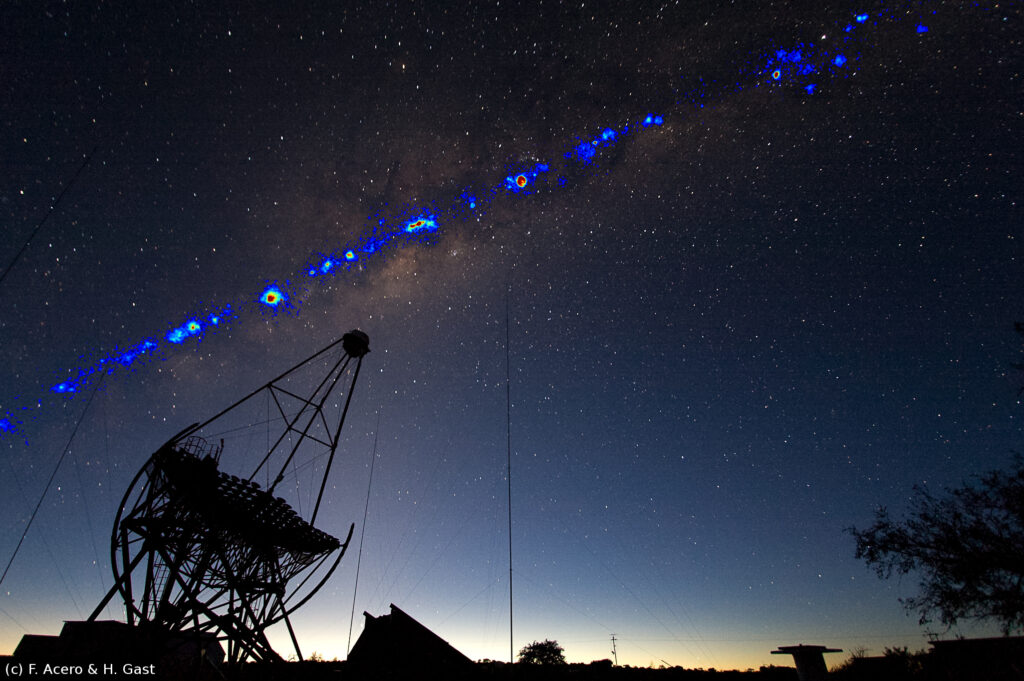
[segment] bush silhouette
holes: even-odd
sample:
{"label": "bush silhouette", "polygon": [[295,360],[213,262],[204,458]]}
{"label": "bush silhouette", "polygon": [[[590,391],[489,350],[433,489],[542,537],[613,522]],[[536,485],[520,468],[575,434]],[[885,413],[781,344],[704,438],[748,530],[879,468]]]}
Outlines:
{"label": "bush silhouette", "polygon": [[566,665],[563,648],[555,641],[549,640],[545,640],[540,642],[535,641],[523,647],[520,651],[518,655],[519,662],[524,664],[545,665]]}

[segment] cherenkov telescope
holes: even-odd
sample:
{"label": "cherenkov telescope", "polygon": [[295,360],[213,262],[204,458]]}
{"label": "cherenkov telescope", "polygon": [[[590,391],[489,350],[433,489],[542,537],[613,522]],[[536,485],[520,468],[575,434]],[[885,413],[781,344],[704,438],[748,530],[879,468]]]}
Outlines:
{"label": "cherenkov telescope", "polygon": [[[281,659],[266,639],[266,628],[284,621],[299,658],[301,654],[289,616],[316,594],[338,566],[352,537],[353,524],[343,541],[315,526],[364,355],[369,351],[367,334],[354,330],[206,421],[187,428],[157,450],[133,479],[116,515],[111,540],[111,559],[115,582],[89,618],[93,622],[116,595],[123,600],[128,625],[183,642],[191,640],[201,646],[215,639],[225,645],[228,663]],[[248,472],[244,477],[229,474],[225,469]]]}

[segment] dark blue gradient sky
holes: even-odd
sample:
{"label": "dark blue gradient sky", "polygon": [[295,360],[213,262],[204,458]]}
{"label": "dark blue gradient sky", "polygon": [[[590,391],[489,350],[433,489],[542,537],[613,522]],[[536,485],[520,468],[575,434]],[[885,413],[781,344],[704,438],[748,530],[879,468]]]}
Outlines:
{"label": "dark blue gradient sky", "polygon": [[[47,389],[93,359],[294,276],[315,253],[329,253],[366,235],[369,215],[395,215],[502,182],[508,171],[542,162],[558,164],[550,182],[529,196],[498,196],[474,216],[444,220],[432,243],[392,250],[310,289],[294,314],[241,313],[230,325],[105,379],[0,591],[0,651],[10,651],[24,633],[56,633],[62,620],[85,618],[111,584],[108,532],[125,487],[157,446],[356,326],[370,334],[371,346],[322,522],[335,535],[361,523],[378,410],[381,424],[355,613],[383,614],[392,601],[474,659],[508,657],[505,339],[506,295],[509,315],[516,649],[535,639],[557,638],[571,661],[606,658],[615,632],[620,663],[739,668],[780,662],[769,650],[801,642],[844,648],[924,647],[927,630],[899,607],[915,580],[881,582],[859,561],[845,527],[867,525],[876,506],[905,510],[917,484],[937,491],[1008,463],[1021,438],[1016,321],[1024,320],[1020,197],[1022,97],[1020,8],[1012,4],[801,2],[766,8],[763,3],[652,5],[433,3],[232,7],[227,3],[103,6],[7,3],[0,11],[3,99],[0,263],[9,263],[89,153],[90,161],[0,286],[0,412],[26,414],[20,431],[0,438],[0,559],[8,561],[89,396],[57,397]],[[317,599],[294,617],[303,650],[344,658],[355,569],[354,552]],[[842,49],[851,62],[814,80],[771,79],[766,56],[779,47],[838,51],[845,27],[862,10],[873,16]],[[653,111],[666,121],[601,149],[589,165],[562,160],[575,144]],[[287,633],[271,639],[287,654]]]}

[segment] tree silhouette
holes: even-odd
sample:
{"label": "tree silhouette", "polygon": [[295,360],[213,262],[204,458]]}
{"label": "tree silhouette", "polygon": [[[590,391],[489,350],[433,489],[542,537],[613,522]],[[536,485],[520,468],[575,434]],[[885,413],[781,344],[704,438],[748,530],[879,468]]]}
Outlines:
{"label": "tree silhouette", "polygon": [[850,529],[857,542],[856,557],[866,560],[881,578],[916,571],[920,573],[920,595],[901,600],[907,609],[919,611],[922,625],[935,616],[949,628],[961,619],[988,619],[998,622],[1004,633],[1024,628],[1024,458],[1017,456],[1011,470],[990,472],[971,485],[947,491],[946,496],[937,499],[923,488],[915,487],[917,495],[909,519],[898,522],[892,521],[884,507],[876,511],[875,523],[866,530]]}
{"label": "tree silhouette", "polygon": [[[1009,470],[988,472],[975,482],[946,492],[945,496],[937,498],[921,487],[915,486],[916,495],[909,519],[894,523],[883,506],[876,511],[874,524],[866,530],[848,529],[856,539],[856,556],[872,566],[881,579],[916,571],[920,574],[920,595],[901,600],[907,609],[920,611],[920,624],[928,623],[934,615],[949,628],[961,619],[995,620],[1005,633],[1024,628],[1024,459],[1018,454]],[[1024,324],[1017,322],[1014,327],[1024,345]],[[1011,365],[1024,377],[1024,362]]]}
{"label": "tree silhouette", "polygon": [[518,655],[519,662],[525,664],[548,665],[562,665],[566,664],[563,648],[556,641],[550,640],[545,640],[540,642],[535,641],[523,647],[520,651]]}

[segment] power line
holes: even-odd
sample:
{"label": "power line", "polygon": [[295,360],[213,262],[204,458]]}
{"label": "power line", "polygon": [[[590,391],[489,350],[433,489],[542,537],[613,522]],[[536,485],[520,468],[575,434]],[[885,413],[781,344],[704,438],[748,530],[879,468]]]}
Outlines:
{"label": "power line", "polygon": [[356,570],[352,609],[351,611],[346,656],[351,649],[351,641],[356,603],[356,599],[363,547],[368,514],[368,509],[371,492],[374,466],[377,455],[377,445],[380,426],[381,411],[378,410],[377,426],[375,430],[373,448],[368,486],[364,511],[363,524],[362,524]]}
{"label": "power line", "polygon": [[69,182],[61,191],[56,198],[45,215],[36,225],[32,232],[7,267],[0,276],[0,285],[20,258],[31,242],[50,217],[65,194],[75,183],[78,178],[90,161],[91,157],[95,152],[98,147],[94,147],[85,157],[83,162]]}
{"label": "power line", "polygon": [[0,577],[0,584],[2,584],[8,573],[38,512],[47,493],[64,459],[69,451],[77,431],[87,412],[91,403],[103,381],[105,374],[101,374],[100,378],[92,392],[80,416],[62,453],[57,462],[41,495],[34,509],[3,573]]}

